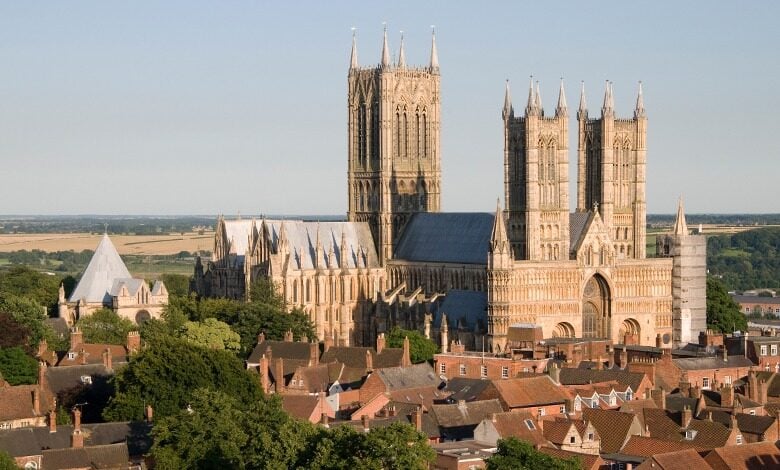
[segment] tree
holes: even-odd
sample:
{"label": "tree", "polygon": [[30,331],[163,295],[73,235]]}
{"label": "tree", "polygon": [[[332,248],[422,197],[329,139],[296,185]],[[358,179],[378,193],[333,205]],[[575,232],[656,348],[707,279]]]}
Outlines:
{"label": "tree", "polygon": [[740,312],[739,305],[731,298],[722,282],[708,275],[706,283],[707,327],[715,331],[724,333],[735,331],[747,331],[747,322],[745,316]]}
{"label": "tree", "polygon": [[81,330],[83,334],[84,342],[88,343],[107,344],[115,344],[120,345],[126,343],[128,333],[136,329],[136,326],[130,320],[121,317],[111,309],[103,308],[92,313],[91,315],[83,317],[78,321],[77,325]]}
{"label": "tree", "polygon": [[142,420],[145,406],[151,403],[158,418],[176,414],[191,402],[194,390],[201,388],[210,388],[241,400],[251,401],[259,399],[261,394],[257,377],[250,374],[236,356],[226,351],[206,349],[172,337],[162,337],[157,341],[150,344],[130,360],[127,366],[118,371],[114,379],[115,392],[102,416],[108,421]]}
{"label": "tree", "polygon": [[238,334],[231,330],[229,325],[214,318],[208,318],[200,322],[195,322],[189,321],[184,324],[181,331],[181,337],[190,343],[211,349],[228,350],[238,351],[241,346],[240,342],[241,338]]}
{"label": "tree", "polygon": [[38,343],[43,339],[47,339],[50,345],[57,340],[57,335],[46,322],[47,318],[44,307],[34,300],[8,293],[0,291],[0,311],[8,313],[16,323],[29,330],[29,339],[26,347],[33,349],[37,348]]}
{"label": "tree", "polygon": [[8,312],[0,312],[0,350],[17,346],[22,347],[26,352],[31,352],[30,341],[30,331],[28,327],[20,324]]}
{"label": "tree", "polygon": [[432,360],[435,353],[438,353],[438,347],[434,342],[415,330],[405,330],[398,327],[394,327],[389,334],[387,338],[387,347],[402,348],[405,336],[409,338],[410,348],[410,356],[412,363],[419,363]]}
{"label": "tree", "polygon": [[[190,276],[178,274],[164,274],[160,277],[164,283],[169,294],[169,296],[185,297],[189,295],[190,280]],[[187,252],[181,252],[184,253],[190,254]]]}
{"label": "tree", "polygon": [[38,377],[38,361],[25,353],[21,347],[14,347],[0,349],[0,375],[11,385],[24,385],[37,383]]}
{"label": "tree", "polygon": [[0,292],[17,296],[24,297],[48,308],[52,309],[56,307],[58,298],[58,290],[62,280],[58,277],[44,274],[23,266],[14,266],[9,270],[0,274]]}
{"label": "tree", "polygon": [[0,450],[0,470],[18,470],[20,467],[17,466],[14,458],[10,454],[3,450]]}
{"label": "tree", "polygon": [[499,440],[497,452],[486,461],[486,470],[535,470],[539,469],[554,470],[578,470],[580,467],[578,460],[558,459],[538,451],[530,444],[513,437],[509,437],[511,438]]}

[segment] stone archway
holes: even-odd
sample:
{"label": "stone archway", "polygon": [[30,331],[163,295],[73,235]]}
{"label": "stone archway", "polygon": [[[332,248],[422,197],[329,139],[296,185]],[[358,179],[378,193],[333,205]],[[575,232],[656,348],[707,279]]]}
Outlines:
{"label": "stone archway", "polygon": [[626,345],[639,344],[641,336],[641,328],[638,321],[632,318],[628,318],[622,322],[619,332],[619,341]]}
{"label": "stone archway", "polygon": [[558,323],[553,331],[553,337],[558,338],[558,337],[563,338],[575,338],[575,332],[574,328],[570,323],[566,322],[562,322]]}
{"label": "stone archway", "polygon": [[588,280],[583,291],[582,304],[582,338],[610,338],[611,303],[609,287],[605,279],[601,275],[597,274]]}

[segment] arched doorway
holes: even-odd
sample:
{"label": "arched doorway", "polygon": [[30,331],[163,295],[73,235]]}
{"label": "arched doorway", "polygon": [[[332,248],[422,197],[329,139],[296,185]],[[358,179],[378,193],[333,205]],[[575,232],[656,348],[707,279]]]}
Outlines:
{"label": "arched doorway", "polygon": [[574,327],[570,323],[566,322],[558,323],[553,331],[553,337],[570,338],[575,337]]}
{"label": "arched doorway", "polygon": [[597,274],[588,280],[583,291],[582,308],[582,338],[610,338],[610,320],[611,316],[610,305],[610,297],[609,288],[604,278]]}
{"label": "arched doorway", "polygon": [[150,313],[146,310],[141,310],[136,313],[135,319],[136,323],[136,324],[140,325],[147,321],[151,319],[151,317]]}
{"label": "arched doorway", "polygon": [[633,344],[639,344],[641,336],[640,337],[641,329],[637,320],[630,318],[622,322],[619,332],[619,340],[624,344],[630,345]]}

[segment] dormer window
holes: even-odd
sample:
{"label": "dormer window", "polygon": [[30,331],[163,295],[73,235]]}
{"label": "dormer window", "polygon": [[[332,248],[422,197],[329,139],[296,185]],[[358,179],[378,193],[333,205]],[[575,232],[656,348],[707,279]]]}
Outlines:
{"label": "dormer window", "polygon": [[693,440],[695,437],[697,433],[697,431],[695,430],[690,430],[690,429],[685,431],[685,439],[688,440]]}
{"label": "dormer window", "polygon": [[570,444],[575,444],[576,440],[575,436],[570,436]]}
{"label": "dormer window", "polygon": [[528,429],[531,430],[535,430],[535,425],[532,419],[525,419],[524,422]]}

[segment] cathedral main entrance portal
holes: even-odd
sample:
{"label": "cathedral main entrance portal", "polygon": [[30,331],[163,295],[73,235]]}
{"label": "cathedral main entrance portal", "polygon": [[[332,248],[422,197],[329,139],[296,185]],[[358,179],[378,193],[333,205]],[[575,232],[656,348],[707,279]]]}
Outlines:
{"label": "cathedral main entrance portal", "polygon": [[583,294],[582,305],[582,338],[610,338],[610,323],[611,317],[609,288],[604,278],[597,274],[592,277],[586,284]]}

